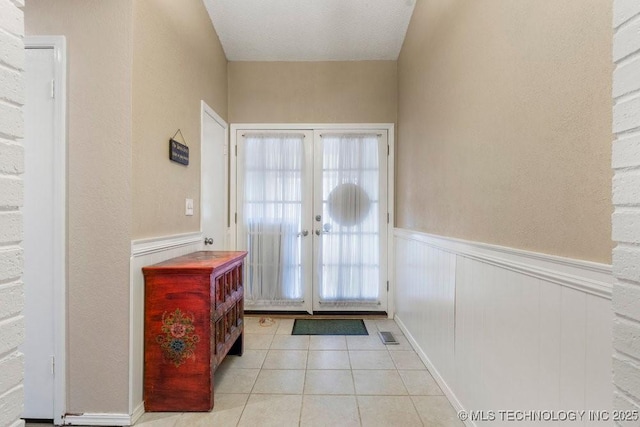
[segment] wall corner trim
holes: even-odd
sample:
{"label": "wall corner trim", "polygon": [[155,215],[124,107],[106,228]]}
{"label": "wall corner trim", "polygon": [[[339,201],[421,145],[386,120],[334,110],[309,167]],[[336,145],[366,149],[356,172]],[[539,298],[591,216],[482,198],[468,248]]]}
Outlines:
{"label": "wall corner trim", "polygon": [[145,412],[144,407],[144,402],[140,402],[134,410],[131,416],[131,425],[134,425],[142,416]]}
{"label": "wall corner trim", "polygon": [[478,242],[474,242],[399,228],[395,228],[394,234],[396,238],[419,241],[427,245],[444,251],[480,261],[551,282],[610,300],[612,295],[613,278],[611,265],[597,263],[567,258]]}

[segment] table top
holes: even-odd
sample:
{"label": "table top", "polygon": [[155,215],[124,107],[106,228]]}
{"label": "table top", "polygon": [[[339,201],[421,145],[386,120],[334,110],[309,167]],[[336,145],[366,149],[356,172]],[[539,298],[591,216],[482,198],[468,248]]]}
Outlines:
{"label": "table top", "polygon": [[247,251],[201,251],[188,254],[161,262],[150,266],[146,266],[142,268],[144,274],[163,273],[163,274],[172,273],[201,273],[210,272],[242,259],[247,255]]}

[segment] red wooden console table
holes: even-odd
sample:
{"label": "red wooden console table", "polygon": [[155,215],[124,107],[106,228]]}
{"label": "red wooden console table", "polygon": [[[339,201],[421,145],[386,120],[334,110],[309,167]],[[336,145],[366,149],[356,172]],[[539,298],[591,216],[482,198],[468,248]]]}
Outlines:
{"label": "red wooden console table", "polygon": [[142,268],[145,279],[145,332],[144,395],[146,411],[210,411],[214,404],[214,372],[227,354],[243,355],[243,263],[247,252],[230,252],[200,251]]}

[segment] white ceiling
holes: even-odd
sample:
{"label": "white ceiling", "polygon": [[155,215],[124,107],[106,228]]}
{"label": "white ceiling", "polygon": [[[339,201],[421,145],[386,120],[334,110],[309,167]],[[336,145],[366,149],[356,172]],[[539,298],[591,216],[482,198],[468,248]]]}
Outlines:
{"label": "white ceiling", "polygon": [[398,57],[416,0],[204,0],[205,4],[229,61],[305,61],[370,60],[394,60]]}

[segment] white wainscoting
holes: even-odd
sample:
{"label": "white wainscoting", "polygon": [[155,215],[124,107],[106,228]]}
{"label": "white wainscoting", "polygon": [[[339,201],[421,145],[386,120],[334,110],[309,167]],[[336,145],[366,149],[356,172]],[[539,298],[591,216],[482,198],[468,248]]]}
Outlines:
{"label": "white wainscoting", "polygon": [[[395,229],[395,276],[396,320],[457,410],[611,410],[612,397],[611,355],[612,349],[611,266],[436,236],[400,229]],[[467,422],[468,425],[502,425],[500,422]],[[593,421],[584,425],[599,425]]]}
{"label": "white wainscoting", "polygon": [[130,337],[129,408],[132,425],[144,413],[143,404],[144,326],[144,278],[140,269],[144,266],[151,265],[171,258],[202,250],[203,246],[202,234],[198,232],[165,237],[132,241],[132,246],[130,264]]}

